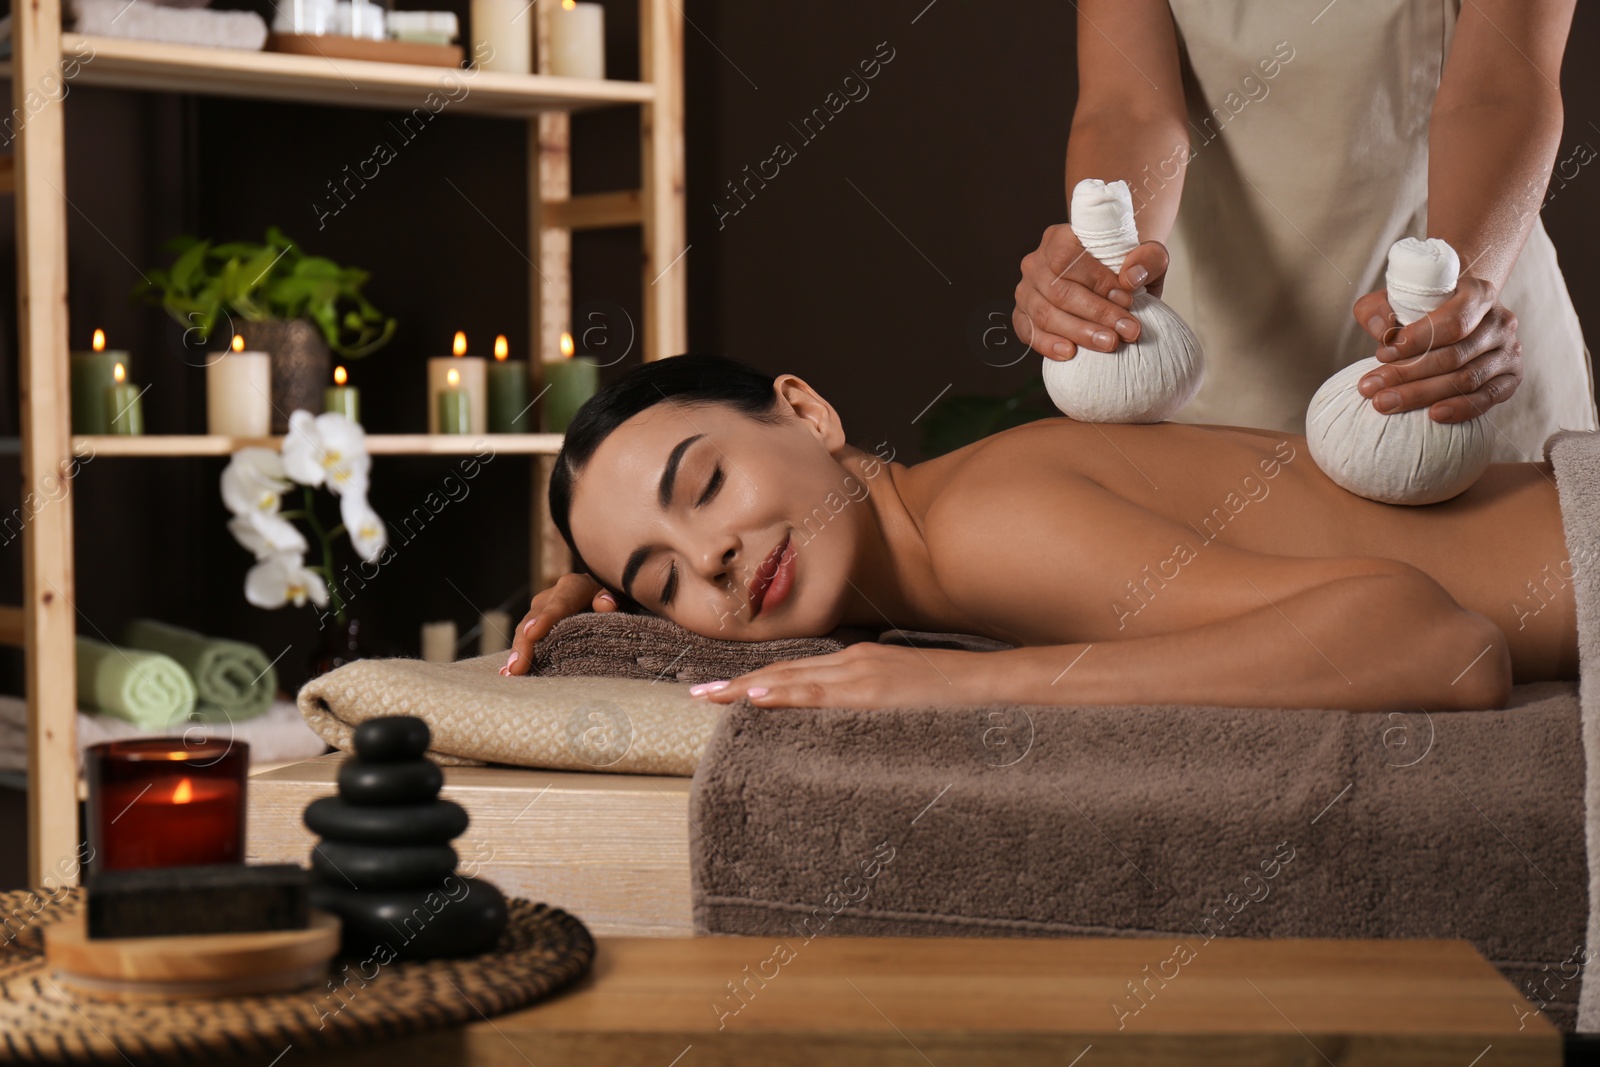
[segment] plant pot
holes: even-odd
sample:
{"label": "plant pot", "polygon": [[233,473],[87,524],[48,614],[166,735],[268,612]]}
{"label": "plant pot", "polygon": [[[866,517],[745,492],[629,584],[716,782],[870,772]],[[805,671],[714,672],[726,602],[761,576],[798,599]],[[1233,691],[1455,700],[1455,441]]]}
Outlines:
{"label": "plant pot", "polygon": [[362,624],[359,619],[351,618],[342,623],[335,621],[324,627],[320,632],[320,642],[307,663],[310,677],[318,677],[346,664],[367,657],[371,654],[362,633]]}
{"label": "plant pot", "polygon": [[269,353],[271,360],[272,431],[278,435],[287,432],[290,413],[302,409],[318,415],[323,409],[323,391],[331,382],[331,352],[321,329],[308,319],[285,320],[269,319],[261,321],[246,321],[239,323],[237,329],[249,350]]}

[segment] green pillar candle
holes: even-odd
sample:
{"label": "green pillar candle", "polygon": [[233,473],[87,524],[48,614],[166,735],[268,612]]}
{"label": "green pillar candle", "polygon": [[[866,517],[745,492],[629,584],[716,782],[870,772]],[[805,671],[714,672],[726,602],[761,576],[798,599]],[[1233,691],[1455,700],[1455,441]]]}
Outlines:
{"label": "green pillar candle", "polygon": [[114,368],[119,362],[126,368],[129,364],[128,353],[121,351],[76,351],[71,353],[70,369],[71,381],[71,418],[72,432],[78,434],[104,434],[109,432],[109,422],[106,411],[106,391],[115,383]]}
{"label": "green pillar candle", "polygon": [[496,359],[487,365],[488,381],[489,431],[493,433],[533,433],[533,423],[528,396],[528,364],[524,361],[511,361],[497,354]]}
{"label": "green pillar candle", "polygon": [[570,357],[543,363],[546,387],[543,398],[544,425],[547,432],[564,433],[578,408],[597,392],[599,365],[594,359],[587,357]]}
{"label": "green pillar candle", "polygon": [[142,410],[142,390],[135,384],[125,381],[125,369],[120,362],[114,365],[114,382],[104,393],[104,412],[110,434],[119,435],[141,435],[145,431]]}
{"label": "green pillar candle", "polygon": [[[460,387],[455,379],[451,384],[438,392],[438,431],[442,434],[465,434],[470,432],[471,424],[471,398],[468,392]],[[456,372],[452,370],[450,374],[454,380]]]}
{"label": "green pillar candle", "polygon": [[324,413],[335,412],[345,415],[351,422],[360,423],[359,392],[355,387],[346,385],[347,375],[344,366],[337,366],[334,373],[334,385],[324,390]]}

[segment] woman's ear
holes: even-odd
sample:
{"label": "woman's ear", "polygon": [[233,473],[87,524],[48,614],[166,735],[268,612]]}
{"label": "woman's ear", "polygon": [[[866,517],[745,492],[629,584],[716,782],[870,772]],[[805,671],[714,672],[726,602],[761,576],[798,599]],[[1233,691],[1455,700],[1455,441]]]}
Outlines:
{"label": "woman's ear", "polygon": [[831,453],[836,453],[847,445],[841,420],[832,405],[803,380],[792,374],[782,374],[775,379],[774,386],[780,405],[786,405],[801,421],[812,435]]}

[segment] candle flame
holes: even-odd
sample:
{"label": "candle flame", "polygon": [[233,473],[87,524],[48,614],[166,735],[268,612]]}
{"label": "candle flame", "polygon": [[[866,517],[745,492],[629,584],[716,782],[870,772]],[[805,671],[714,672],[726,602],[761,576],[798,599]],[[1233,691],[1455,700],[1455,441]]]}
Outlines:
{"label": "candle flame", "polygon": [[563,357],[572,357],[575,350],[573,339],[571,333],[563,330],[560,339],[560,352]]}
{"label": "candle flame", "polygon": [[448,371],[447,380],[449,387],[454,388],[458,386],[459,382],[459,372],[453,368]]}
{"label": "candle flame", "polygon": [[98,328],[94,330],[92,342],[92,347],[95,352],[99,352],[104,350],[106,341],[104,330]]}
{"label": "candle flame", "polygon": [[244,352],[245,342],[242,335],[235,334],[232,339],[231,347],[234,352]]}
{"label": "candle flame", "polygon": [[337,386],[344,387],[347,381],[347,373],[345,368],[341,365],[336,367],[334,373],[334,381]]}
{"label": "candle flame", "polygon": [[494,358],[498,361],[503,361],[507,359],[508,353],[508,344],[505,335],[497,335],[494,346]]}
{"label": "candle flame", "polygon": [[126,373],[123,363],[119,362],[114,365],[113,377],[115,382],[120,384],[125,381]]}
{"label": "candle flame", "polygon": [[454,336],[452,347],[452,352],[455,357],[463,357],[466,351],[467,344],[465,335],[463,331],[457,331]]}
{"label": "candle flame", "polygon": [[173,793],[171,801],[175,804],[185,804],[191,802],[193,798],[193,791],[190,779],[186,777],[180,780]]}

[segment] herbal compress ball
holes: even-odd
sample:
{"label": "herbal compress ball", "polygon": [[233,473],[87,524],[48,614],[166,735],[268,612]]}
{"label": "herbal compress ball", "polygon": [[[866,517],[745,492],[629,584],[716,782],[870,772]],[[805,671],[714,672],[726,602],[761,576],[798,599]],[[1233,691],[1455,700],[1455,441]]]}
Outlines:
{"label": "herbal compress ball", "polygon": [[[1179,315],[1160,300],[1142,291],[1135,293],[1130,311],[1142,326],[1138,341],[1122,343],[1109,354],[1080,347],[1071,360],[1043,359],[1043,379],[1051,399],[1061,412],[1079,421],[1103,423],[1156,423],[1170,418],[1188,403],[1200,388],[1204,371],[1203,355],[1197,338]],[[1128,184],[1087,179],[1077,184],[1072,197],[1071,220],[1073,231],[1084,248],[1110,270],[1120,272],[1125,256],[1139,244]]]}
{"label": "herbal compress ball", "polygon": [[[1470,487],[1487,468],[1490,452],[1489,427],[1482,416],[1461,423],[1440,423],[1430,418],[1427,407],[1393,414],[1380,413],[1356,388],[1361,378],[1384,364],[1373,355],[1335,372],[1316,392],[1306,414],[1307,447],[1316,463],[1334,482],[1350,492],[1377,502],[1418,506],[1451,499]],[[1395,243],[1389,252],[1386,280],[1388,300],[1401,324],[1410,324],[1441,305],[1456,288],[1460,259],[1444,240],[1406,238]]]}

